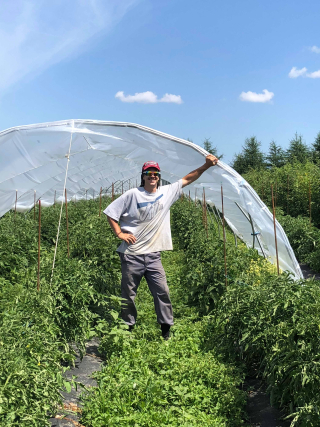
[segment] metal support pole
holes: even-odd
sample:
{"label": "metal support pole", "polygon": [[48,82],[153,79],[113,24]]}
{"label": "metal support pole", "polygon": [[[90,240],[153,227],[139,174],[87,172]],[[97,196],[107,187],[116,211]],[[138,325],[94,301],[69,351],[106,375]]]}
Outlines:
{"label": "metal support pole", "polygon": [[235,202],[236,205],[245,217],[249,222],[251,226],[252,230],[253,242],[253,249],[255,244],[255,239],[257,239],[259,246],[264,257],[265,259],[266,257],[266,255],[261,242],[259,235],[260,233],[255,231],[255,230],[252,218],[250,214],[247,214],[237,202]]}

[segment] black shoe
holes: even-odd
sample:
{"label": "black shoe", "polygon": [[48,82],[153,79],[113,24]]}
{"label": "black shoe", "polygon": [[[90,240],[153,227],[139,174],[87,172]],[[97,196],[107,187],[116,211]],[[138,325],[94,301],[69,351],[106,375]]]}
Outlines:
{"label": "black shoe", "polygon": [[170,337],[170,325],[168,324],[161,324],[161,326],[162,336],[164,340],[168,340]]}

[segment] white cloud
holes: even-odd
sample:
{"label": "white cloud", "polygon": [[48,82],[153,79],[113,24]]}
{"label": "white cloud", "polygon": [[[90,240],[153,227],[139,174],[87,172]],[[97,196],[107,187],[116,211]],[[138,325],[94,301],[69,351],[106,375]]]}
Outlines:
{"label": "white cloud", "polygon": [[181,96],[179,95],[170,94],[166,93],[160,100],[159,102],[174,103],[178,104],[182,104],[183,102]]}
{"label": "white cloud", "polygon": [[313,46],[309,48],[311,52],[313,52],[319,54],[320,54],[320,48],[314,45],[315,46]]}
{"label": "white cloud", "polygon": [[320,70],[316,71],[315,71],[311,73],[308,73],[307,76],[309,78],[320,78]]}
{"label": "white cloud", "polygon": [[264,89],[260,94],[253,92],[250,91],[246,92],[242,92],[239,97],[241,101],[251,102],[260,103],[265,103],[270,101],[274,97],[274,93]]}
{"label": "white cloud", "polygon": [[293,67],[289,73],[289,75],[287,75],[291,78],[297,78],[297,77],[305,75],[307,71],[307,68],[305,67],[301,68],[303,69],[298,69],[295,67]]}
{"label": "white cloud", "polygon": [[132,6],[140,0],[57,0],[53,1],[41,0],[17,0],[2,2],[1,6],[0,27],[0,93],[22,79],[26,76],[36,76],[51,66],[78,54],[87,49],[94,36],[97,36],[109,30],[118,23],[128,10]]}
{"label": "white cloud", "polygon": [[134,95],[124,95],[124,91],[118,91],[115,96],[115,98],[116,98],[123,102],[132,103],[136,102],[139,103],[157,103],[162,102],[171,103],[182,104],[183,102],[180,95],[175,95],[166,93],[161,99],[158,99],[157,95],[150,91],[143,92],[139,93],[135,93]]}

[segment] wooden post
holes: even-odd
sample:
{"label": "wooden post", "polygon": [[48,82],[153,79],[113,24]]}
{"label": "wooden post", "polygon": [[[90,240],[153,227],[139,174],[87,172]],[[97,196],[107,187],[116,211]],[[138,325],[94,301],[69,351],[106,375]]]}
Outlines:
{"label": "wooden post", "polygon": [[100,200],[99,213],[99,217],[101,217],[101,212],[102,198],[102,186],[100,189]]}
{"label": "wooden post", "polygon": [[114,183],[112,183],[112,202],[114,199]]}
{"label": "wooden post", "polygon": [[207,209],[205,193],[205,189],[203,187],[203,213],[204,225],[206,232],[207,240],[208,238],[208,230],[207,213]]}
{"label": "wooden post", "polygon": [[67,248],[68,258],[70,257],[69,242],[69,236],[68,219],[68,212],[67,195],[67,190],[65,187],[65,199],[66,213],[66,217],[67,233]]}
{"label": "wooden post", "polygon": [[277,241],[276,228],[276,224],[275,207],[273,191],[273,185],[271,185],[272,200],[273,214],[274,229],[275,241],[276,254],[277,268],[278,275],[280,274],[279,265],[278,252]]}
{"label": "wooden post", "polygon": [[287,177],[287,216],[289,213],[289,174]]}
{"label": "wooden post", "polygon": [[223,195],[223,188],[221,184],[221,193],[222,211],[222,221],[223,229],[224,247],[224,255],[225,273],[225,282],[226,288],[228,284],[227,277],[227,271],[226,252],[226,241],[225,222],[224,212]]}
{"label": "wooden post", "polygon": [[36,216],[35,210],[36,204],[36,190],[34,190],[34,221]]}
{"label": "wooden post", "polygon": [[37,282],[37,291],[41,290],[40,289],[40,258],[41,240],[41,201],[39,198],[39,218],[38,237],[38,263]]}
{"label": "wooden post", "polygon": [[17,198],[18,190],[16,190],[15,206],[14,218],[14,220],[16,216],[17,204]]}
{"label": "wooden post", "polygon": [[310,228],[311,226],[312,221],[311,208],[311,184],[309,180],[309,207],[310,223]]}

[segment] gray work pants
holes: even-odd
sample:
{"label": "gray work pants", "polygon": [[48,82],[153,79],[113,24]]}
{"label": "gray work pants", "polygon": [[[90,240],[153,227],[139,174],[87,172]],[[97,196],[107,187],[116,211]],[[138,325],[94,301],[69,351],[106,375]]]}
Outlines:
{"label": "gray work pants", "polygon": [[121,315],[123,320],[129,325],[134,325],[137,317],[137,311],[134,302],[139,284],[144,275],[154,300],[155,309],[158,323],[173,325],[173,313],[164,269],[161,262],[161,252],[154,252],[149,254],[137,255],[127,255],[123,253],[119,253],[121,261],[122,274],[121,289],[121,295],[124,300]]}

